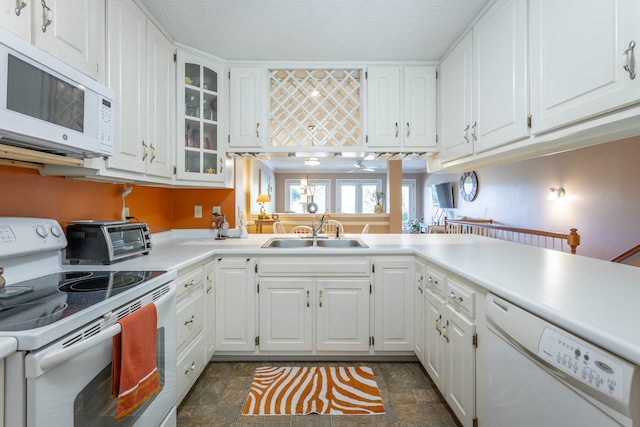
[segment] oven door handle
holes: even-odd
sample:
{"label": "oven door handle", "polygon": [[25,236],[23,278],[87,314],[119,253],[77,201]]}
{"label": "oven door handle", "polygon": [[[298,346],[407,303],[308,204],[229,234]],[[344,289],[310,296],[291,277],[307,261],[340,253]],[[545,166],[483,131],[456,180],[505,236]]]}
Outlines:
{"label": "oven door handle", "polygon": [[[108,339],[112,338],[121,332],[121,325],[117,323],[102,331],[78,343],[66,348],[62,348],[55,346],[48,350],[44,350],[40,352],[32,358],[27,359],[26,370],[26,378],[36,378],[51,369],[75,357]],[[170,291],[154,302],[157,308],[174,297],[176,291],[176,287],[171,287]]]}

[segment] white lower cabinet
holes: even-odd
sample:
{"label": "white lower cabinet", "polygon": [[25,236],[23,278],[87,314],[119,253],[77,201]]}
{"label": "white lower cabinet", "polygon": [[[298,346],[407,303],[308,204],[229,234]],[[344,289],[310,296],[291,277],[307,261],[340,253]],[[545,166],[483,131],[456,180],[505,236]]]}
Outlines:
{"label": "white lower cabinet", "polygon": [[246,352],[255,350],[256,336],[256,282],[255,277],[256,263],[254,259],[248,258],[219,258],[217,261],[215,281],[216,293],[215,318],[216,334],[215,351]]}
{"label": "white lower cabinet", "polygon": [[374,259],[374,278],[375,282],[374,289],[374,350],[379,351],[413,351],[413,339],[414,261],[414,257],[379,257]]}
{"label": "white lower cabinet", "polygon": [[477,342],[475,318],[475,290],[449,277],[428,265],[426,271],[426,347],[424,365],[427,372],[445,398],[454,413],[463,426],[473,426],[476,412],[476,350]]}
{"label": "white lower cabinet", "polygon": [[216,262],[212,261],[204,265],[205,283],[204,281],[205,303],[205,329],[206,357],[209,361],[215,352],[215,338],[216,334],[215,321],[215,272]]}
{"label": "white lower cabinet", "polygon": [[180,403],[205,367],[208,359],[205,354],[205,323],[204,268],[200,266],[180,273],[176,280],[177,292],[177,311],[176,315],[177,325],[176,331],[177,349],[177,404]]}
{"label": "white lower cabinet", "polygon": [[424,366],[425,362],[425,351],[426,329],[426,314],[425,269],[425,263],[417,258],[414,263],[414,286],[413,290],[414,294],[414,337],[413,341],[414,345],[414,351],[417,357]]}
{"label": "white lower cabinet", "polygon": [[261,258],[259,265],[259,347],[261,352],[368,352],[370,345],[370,293],[371,289],[370,262],[369,258],[315,258],[303,257],[295,260],[296,269],[292,269],[292,258]]}

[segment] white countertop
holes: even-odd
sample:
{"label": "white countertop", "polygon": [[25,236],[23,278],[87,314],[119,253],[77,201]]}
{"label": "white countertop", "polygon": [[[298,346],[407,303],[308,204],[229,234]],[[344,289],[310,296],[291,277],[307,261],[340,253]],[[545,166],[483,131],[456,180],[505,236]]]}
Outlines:
{"label": "white countertop", "polygon": [[291,255],[389,255],[414,254],[422,257],[570,331],[640,366],[640,309],[640,268],[549,250],[473,235],[415,234],[375,234],[355,235],[367,244],[370,248],[332,249],[325,248],[265,249],[260,247],[270,238],[283,235],[253,234],[244,239],[214,240],[210,230],[176,230],[152,235],[154,245],[150,254],[117,263],[119,269],[181,269],[195,262],[203,261],[215,255],[255,256]]}

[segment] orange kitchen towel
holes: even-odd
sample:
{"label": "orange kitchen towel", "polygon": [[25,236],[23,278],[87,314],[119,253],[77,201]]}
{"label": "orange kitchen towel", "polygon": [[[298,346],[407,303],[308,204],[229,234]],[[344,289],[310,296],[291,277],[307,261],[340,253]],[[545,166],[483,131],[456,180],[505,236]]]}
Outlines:
{"label": "orange kitchen towel", "polygon": [[151,303],[118,321],[122,329],[121,333],[113,337],[112,376],[112,398],[118,397],[116,412],[116,419],[120,420],[133,411],[147,399],[159,391],[160,386],[156,358],[157,313],[155,304]]}

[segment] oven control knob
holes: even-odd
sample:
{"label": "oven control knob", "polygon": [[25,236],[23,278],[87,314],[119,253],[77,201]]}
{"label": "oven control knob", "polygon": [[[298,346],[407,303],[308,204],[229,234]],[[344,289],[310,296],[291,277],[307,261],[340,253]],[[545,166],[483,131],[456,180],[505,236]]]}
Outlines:
{"label": "oven control knob", "polygon": [[44,226],[40,225],[37,225],[35,229],[37,235],[43,238],[47,237],[48,234]]}
{"label": "oven control knob", "polygon": [[53,225],[50,229],[51,233],[56,237],[60,237],[63,233],[62,229],[57,225]]}

